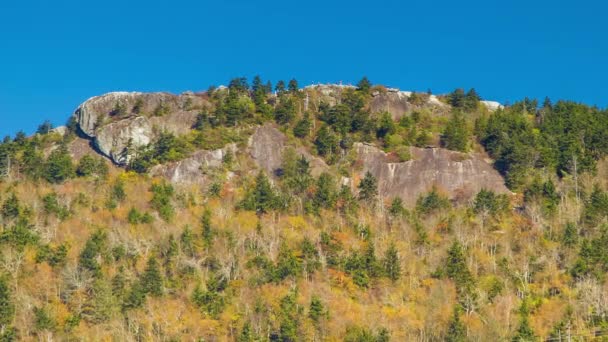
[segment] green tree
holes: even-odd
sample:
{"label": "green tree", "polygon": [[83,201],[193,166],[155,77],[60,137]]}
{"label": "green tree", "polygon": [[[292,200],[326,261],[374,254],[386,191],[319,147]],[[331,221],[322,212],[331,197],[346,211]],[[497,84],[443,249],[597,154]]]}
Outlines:
{"label": "green tree", "polygon": [[294,135],[299,138],[303,138],[307,137],[310,133],[311,128],[312,124],[309,113],[305,112],[302,118],[296,124],[293,129]]}
{"label": "green tree", "polygon": [[357,84],[357,90],[362,92],[366,94],[369,93],[371,87],[371,83],[367,77],[365,75]]}
{"label": "green tree", "polygon": [[266,213],[274,209],[279,209],[279,198],[269,181],[266,175],[263,171],[260,171],[256,177],[254,186],[246,195],[240,205],[240,206],[246,210],[252,210],[257,212],[260,214]]}
{"label": "green tree", "polygon": [[323,208],[330,209],[334,208],[336,204],[336,186],[334,181],[330,174],[323,172],[319,177],[316,184],[316,190],[313,199],[313,205],[316,210]]}
{"label": "green tree", "polygon": [[74,168],[71,157],[65,145],[61,145],[61,146],[52,152],[49,156],[45,164],[45,173],[44,175],[46,180],[51,183],[60,183],[74,176]]}
{"label": "green tree", "polygon": [[448,99],[451,106],[455,108],[462,108],[464,107],[466,102],[465,99],[465,94],[464,89],[460,88],[456,88],[453,92],[449,94]]}
{"label": "green tree", "polygon": [[469,132],[463,115],[459,112],[454,112],[452,116],[448,122],[444,131],[442,135],[441,140],[443,146],[448,149],[457,151],[466,152],[468,148]]}
{"label": "green tree", "polygon": [[315,140],[315,144],[317,151],[319,155],[324,156],[330,157],[334,155],[338,149],[339,138],[327,125],[323,125],[318,132]]}
{"label": "green tree", "polygon": [[4,219],[12,219],[18,217],[21,211],[21,205],[19,200],[15,193],[11,193],[11,194],[4,202],[2,206],[1,212]]}
{"label": "green tree", "polygon": [[141,281],[143,291],[157,297],[162,295],[163,291],[163,282],[162,275],[160,271],[160,267],[156,258],[152,256],[148,259],[146,268],[142,276]]}
{"label": "green tree", "polygon": [[296,104],[292,98],[283,98],[277,106],[276,106],[274,114],[275,121],[280,124],[283,125],[290,123],[294,119],[296,115]]}
{"label": "green tree", "polygon": [[153,208],[158,212],[160,217],[167,222],[170,222],[175,214],[175,210],[172,204],[172,200],[174,193],[174,189],[172,185],[164,182],[159,184],[155,184],[149,189],[152,191],[153,195],[151,202]]}
{"label": "green tree", "polygon": [[299,88],[298,83],[296,79],[291,79],[288,84],[288,89],[290,93],[294,94],[298,92]]}
{"label": "green tree", "polygon": [[275,90],[279,96],[286,92],[286,88],[285,83],[283,80],[279,80],[276,85],[275,88]]}
{"label": "green tree", "polygon": [[93,273],[94,276],[99,277],[101,276],[101,266],[98,261],[98,257],[102,255],[105,251],[107,247],[107,235],[99,229],[98,231],[91,235],[80,254],[79,259],[79,265],[80,267]]}
{"label": "green tree", "polygon": [[460,319],[460,312],[461,310],[459,306],[455,306],[452,318],[449,324],[445,339],[446,342],[462,342],[466,341],[466,327]]}
{"label": "green tree", "polygon": [[98,167],[98,163],[96,159],[89,155],[84,155],[80,160],[76,168],[76,174],[81,177],[84,177],[92,175],[92,174],[96,173]]}
{"label": "green tree", "polygon": [[213,229],[211,223],[211,211],[207,208],[205,208],[202,218],[202,233],[203,239],[206,245],[210,247],[213,237],[214,234]]}
{"label": "green tree", "polygon": [[380,138],[385,138],[387,135],[394,134],[396,130],[396,126],[392,118],[391,114],[387,112],[383,112],[380,117],[377,128],[376,133],[377,137]]}
{"label": "green tree", "polygon": [[375,177],[368,171],[367,171],[364,177],[360,183],[358,187],[359,191],[359,199],[367,202],[371,202],[375,201],[378,195],[378,190],[377,181]]}
{"label": "green tree", "polygon": [[15,314],[15,307],[12,301],[11,297],[11,293],[8,280],[6,276],[0,276],[0,332],[4,331],[11,324]]}
{"label": "green tree", "polygon": [[474,88],[471,88],[467,93],[465,96],[464,103],[464,108],[469,111],[473,111],[477,109],[478,106],[481,99],[481,97],[479,96]]}
{"label": "green tree", "polygon": [[385,254],[383,262],[384,271],[387,277],[394,282],[400,279],[401,275],[401,267],[398,252],[394,243],[391,243]]}
{"label": "green tree", "polygon": [[50,133],[50,132],[53,128],[53,127],[52,123],[48,120],[45,120],[43,123],[38,126],[36,133],[38,134],[42,134],[42,135]]}
{"label": "green tree", "polygon": [[519,311],[520,315],[520,323],[518,328],[515,334],[512,339],[513,342],[524,342],[537,341],[537,338],[529,322],[529,310],[527,305],[527,301],[528,300],[524,299],[521,306]]}

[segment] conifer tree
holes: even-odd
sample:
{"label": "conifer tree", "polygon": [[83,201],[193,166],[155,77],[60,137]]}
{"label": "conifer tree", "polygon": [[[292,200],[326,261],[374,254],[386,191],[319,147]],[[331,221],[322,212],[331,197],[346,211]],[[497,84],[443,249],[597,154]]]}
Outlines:
{"label": "conifer tree", "polygon": [[401,276],[401,267],[398,252],[394,243],[391,243],[387,250],[383,261],[384,271],[388,278],[394,282],[398,280]]}
{"label": "conifer tree", "polygon": [[363,179],[358,186],[359,190],[359,199],[363,201],[370,202],[370,203],[376,200],[378,194],[377,181],[375,177],[368,171],[367,171]]}
{"label": "conifer tree", "polygon": [[147,266],[145,270],[141,280],[142,286],[143,291],[157,297],[162,295],[163,291],[162,289],[163,283],[162,275],[160,271],[160,267],[156,258],[152,256],[148,259]]}
{"label": "conifer tree", "polygon": [[460,319],[460,312],[461,310],[457,305],[454,309],[453,315],[448,327],[448,330],[445,339],[446,342],[462,342],[466,341],[466,328]]}

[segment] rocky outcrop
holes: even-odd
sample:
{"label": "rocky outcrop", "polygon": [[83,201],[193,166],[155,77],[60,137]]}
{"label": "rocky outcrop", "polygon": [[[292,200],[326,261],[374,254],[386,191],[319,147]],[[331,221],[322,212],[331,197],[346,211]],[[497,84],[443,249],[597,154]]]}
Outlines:
{"label": "rocky outcrop", "polygon": [[405,162],[393,163],[385,152],[371,145],[361,143],[357,143],[353,146],[357,152],[359,160],[362,166],[361,175],[368,171],[378,179],[378,191],[384,198],[401,197],[407,205],[414,205],[418,196],[428,191],[434,186],[448,194],[452,199],[460,201],[468,200],[483,188],[500,193],[509,193],[502,177],[482,155],[474,153],[465,154],[440,148],[410,148],[412,159]]}
{"label": "rocky outcrop", "polygon": [[177,134],[183,134],[190,130],[200,109],[208,105],[207,101],[201,96],[190,93],[179,95],[164,93],[114,92],[88,99],[76,109],[74,116],[81,132],[92,140],[95,147],[114,162],[120,165],[126,164],[131,156],[131,152],[126,147],[134,148],[148,144],[153,141],[159,132],[168,131]]}
{"label": "rocky outcrop", "polygon": [[224,158],[229,150],[234,154],[237,150],[236,144],[229,144],[223,148],[211,151],[201,150],[196,152],[189,157],[180,161],[155,166],[149,171],[150,175],[155,176],[163,177],[175,183],[189,183],[202,184],[206,183],[207,179],[205,172],[205,168],[213,168],[221,166]]}
{"label": "rocky outcrop", "polygon": [[[249,154],[256,163],[269,174],[275,174],[277,170],[281,167],[284,152],[289,146],[287,137],[280,131],[272,125],[268,124],[256,129],[254,133],[249,139],[248,146]],[[303,148],[295,148],[296,153],[303,155],[309,161],[311,169],[311,173],[316,176],[329,169],[326,163],[321,159],[312,155]]]}

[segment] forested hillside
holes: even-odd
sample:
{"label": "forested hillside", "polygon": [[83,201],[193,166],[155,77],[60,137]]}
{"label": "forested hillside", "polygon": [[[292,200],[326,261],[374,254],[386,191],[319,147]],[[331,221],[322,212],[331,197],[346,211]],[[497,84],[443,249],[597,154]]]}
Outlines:
{"label": "forested hillside", "polygon": [[33,137],[19,132],[0,143],[0,341],[37,340],[196,341],[581,341],[608,340],[608,110],[568,101],[526,99],[506,106],[483,100],[475,90],[457,89],[446,95],[400,91],[361,80],[356,86],[318,85],[301,88],[295,80],[271,84],[258,77],[232,79],[227,87],[213,87],[202,93],[171,94],[111,93],[82,103],[63,128],[44,122]]}

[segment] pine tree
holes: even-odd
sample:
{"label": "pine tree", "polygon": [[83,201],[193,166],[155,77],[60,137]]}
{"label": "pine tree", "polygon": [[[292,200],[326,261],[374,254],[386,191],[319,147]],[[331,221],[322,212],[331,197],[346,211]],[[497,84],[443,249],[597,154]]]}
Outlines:
{"label": "pine tree", "polygon": [[362,92],[362,93],[368,94],[371,87],[371,83],[367,77],[365,75],[357,84],[357,90]]}
{"label": "pine tree", "polygon": [[8,280],[6,276],[0,276],[0,332],[7,328],[11,323],[13,319],[15,312],[15,307],[11,299],[11,295],[9,287]]}
{"label": "pine tree", "polygon": [[368,171],[367,171],[363,179],[360,183],[358,187],[359,191],[359,200],[365,201],[370,203],[376,200],[378,193],[377,181],[375,177]]}
{"label": "pine tree", "polygon": [[243,327],[239,336],[238,337],[237,342],[254,342],[255,340],[254,333],[252,329],[251,325],[249,321],[247,321],[243,326]]}
{"label": "pine tree", "polygon": [[394,134],[396,130],[396,126],[394,122],[390,113],[386,112],[383,112],[379,120],[378,125],[376,132],[376,136],[379,138],[383,138],[387,136],[387,135]]}
{"label": "pine tree", "polygon": [[326,314],[326,310],[321,300],[318,296],[312,296],[309,308],[309,312],[308,317],[317,325],[319,324],[321,320]]}
{"label": "pine tree", "polygon": [[286,92],[286,88],[285,83],[283,80],[279,80],[276,85],[275,88],[275,90],[279,96]]}
{"label": "pine tree", "polygon": [[293,129],[294,135],[299,138],[303,138],[307,137],[310,133],[310,131],[312,124],[310,118],[309,112],[305,112],[301,120],[299,120],[296,124]]}
{"label": "pine tree", "polygon": [[18,198],[15,193],[11,193],[11,194],[4,202],[1,209],[1,214],[4,219],[10,219],[15,218],[20,215],[21,207],[20,202]]}
{"label": "pine tree", "polygon": [[254,187],[247,194],[241,203],[240,206],[246,210],[253,210],[260,214],[264,214],[274,209],[279,209],[279,201],[278,197],[270,183],[266,175],[263,171],[260,171],[256,177]]}
{"label": "pine tree", "polygon": [[294,94],[298,92],[299,88],[298,83],[296,79],[291,79],[288,84],[288,89],[290,93]]}
{"label": "pine tree", "polygon": [[519,311],[520,315],[520,324],[515,334],[512,339],[513,342],[527,342],[536,341],[537,338],[529,322],[529,310],[527,305],[527,301],[524,297]]}
{"label": "pine tree", "polygon": [[462,342],[466,341],[466,328],[460,319],[460,312],[461,310],[457,305],[454,309],[453,316],[449,324],[447,333],[445,339],[446,342]]}
{"label": "pine tree", "polygon": [[330,174],[323,172],[319,177],[316,184],[316,190],[315,194],[313,198],[313,206],[318,210],[322,208],[329,209],[335,208],[336,200],[336,188],[335,183],[333,179]]}
{"label": "pine tree", "polygon": [[384,271],[388,278],[394,282],[398,280],[401,276],[401,269],[399,257],[398,252],[394,243],[391,243],[387,250],[383,261]]}
{"label": "pine tree", "polygon": [[65,145],[61,145],[58,149],[54,150],[49,156],[45,164],[45,173],[44,175],[46,180],[51,183],[60,183],[70,178],[74,175],[74,168],[71,157]]}
{"label": "pine tree", "polygon": [[154,296],[161,296],[163,292],[162,288],[163,284],[162,285],[163,281],[159,265],[155,257],[151,256],[148,260],[147,265],[141,280],[142,286],[144,293],[148,293]]}
{"label": "pine tree", "polygon": [[213,238],[213,230],[211,224],[211,211],[207,208],[206,208],[203,213],[202,220],[202,232],[203,240],[208,247],[210,246]]}
{"label": "pine tree", "polygon": [[448,122],[444,131],[442,135],[441,140],[443,146],[448,149],[457,151],[466,152],[468,147],[469,134],[464,117],[460,112],[454,112],[452,116]]}
{"label": "pine tree", "polygon": [[464,89],[460,88],[456,88],[449,96],[449,102],[452,107],[457,108],[463,108],[465,104],[465,94]]}

